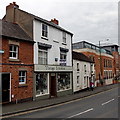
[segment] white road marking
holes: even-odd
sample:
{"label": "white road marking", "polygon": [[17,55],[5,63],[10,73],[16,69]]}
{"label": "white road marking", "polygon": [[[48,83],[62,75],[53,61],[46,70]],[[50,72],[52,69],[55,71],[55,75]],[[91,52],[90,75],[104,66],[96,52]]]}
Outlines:
{"label": "white road marking", "polygon": [[113,99],[110,100],[104,103],[102,103],[102,106],[109,103],[110,102],[115,100]]}
{"label": "white road marking", "polygon": [[67,118],[72,118],[76,116],[80,115],[93,110],[93,108],[92,108],[90,109],[89,109],[80,113],[73,115]]}

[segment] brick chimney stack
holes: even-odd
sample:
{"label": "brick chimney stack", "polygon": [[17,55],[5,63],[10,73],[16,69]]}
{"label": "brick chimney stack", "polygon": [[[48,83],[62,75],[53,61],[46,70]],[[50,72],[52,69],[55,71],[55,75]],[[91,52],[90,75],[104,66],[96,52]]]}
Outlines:
{"label": "brick chimney stack", "polygon": [[57,25],[59,25],[59,21],[58,20],[54,18],[55,19],[51,19],[51,23],[52,22]]}
{"label": "brick chimney stack", "polygon": [[14,3],[10,3],[6,8],[6,10],[12,8],[19,8],[19,5],[16,4],[16,2],[12,2]]}
{"label": "brick chimney stack", "polygon": [[14,3],[10,3],[7,7],[6,5],[6,15],[5,20],[11,22],[13,22],[14,24],[15,20],[15,10],[20,8],[19,7],[16,3],[17,2],[12,2]]}

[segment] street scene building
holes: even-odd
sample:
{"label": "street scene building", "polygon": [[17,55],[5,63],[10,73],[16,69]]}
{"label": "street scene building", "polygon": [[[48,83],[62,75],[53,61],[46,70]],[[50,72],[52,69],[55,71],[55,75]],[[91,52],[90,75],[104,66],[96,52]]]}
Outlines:
{"label": "street scene building", "polygon": [[10,102],[16,102],[16,103],[20,101],[32,100],[33,94],[33,53],[33,48],[34,42],[18,24],[0,20],[0,23],[2,28],[2,32],[0,35],[0,40],[2,43],[1,49],[0,52],[0,56],[2,59],[2,61],[0,61],[0,65],[2,66],[2,70],[0,74],[2,77],[2,81],[1,79],[2,85],[2,101],[3,103]]}
{"label": "street scene building", "polygon": [[[106,44],[108,45],[103,44],[102,43],[101,48],[103,48],[110,51],[112,54],[114,58],[114,64],[113,62],[114,66],[114,80],[116,80],[118,79],[120,75],[120,71],[119,67],[120,65],[119,60],[120,62],[119,57],[119,51],[118,50],[119,46],[115,44]],[[116,81],[114,81],[114,82],[115,82]]]}
{"label": "street scene building", "polygon": [[58,20],[54,18],[49,21],[44,19],[22,10],[18,8],[20,7],[14,2],[9,4],[6,8],[6,13],[2,20],[0,20],[2,27],[1,39],[2,43],[0,46],[0,57],[3,59],[0,59],[0,64],[2,79],[2,102],[15,102],[17,103],[22,101],[31,100],[44,99],[63,96],[70,95],[76,92],[90,87],[90,82],[94,83],[94,87],[113,84],[118,82],[120,74],[120,66],[119,62],[120,56],[118,51],[119,45],[95,45],[86,41],[77,42],[72,44],[73,34],[64,28],[60,27]]}
{"label": "street scene building", "polygon": [[94,62],[89,58],[83,54],[82,53],[74,52],[73,50],[72,54],[73,58],[73,91],[75,92],[79,91],[83,89],[90,88],[90,82],[94,83],[95,81],[95,76],[94,71],[95,73],[94,66]]}
{"label": "street scene building", "polygon": [[35,42],[34,47],[34,82],[33,86],[34,90],[33,95],[34,99],[40,98],[44,98],[55,97],[64,95],[68,94],[72,94],[72,38],[73,34],[70,32],[64,29],[59,26],[59,21],[55,19],[53,19],[50,21],[45,20],[41,18],[31,14],[19,9],[19,6],[14,2],[12,3],[6,7],[6,14],[4,18],[2,19],[4,20],[16,23],[20,25],[33,40]]}
{"label": "street scene building", "polygon": [[74,43],[73,46],[73,50],[77,52],[80,52],[84,54],[88,57],[94,62],[95,62],[95,86],[97,86],[101,84],[106,84],[106,85],[114,83],[113,82],[113,78],[115,74],[114,67],[115,69],[114,64],[114,57],[110,51],[106,49],[104,49],[98,46],[91,43],[84,41],[80,41],[82,42]]}

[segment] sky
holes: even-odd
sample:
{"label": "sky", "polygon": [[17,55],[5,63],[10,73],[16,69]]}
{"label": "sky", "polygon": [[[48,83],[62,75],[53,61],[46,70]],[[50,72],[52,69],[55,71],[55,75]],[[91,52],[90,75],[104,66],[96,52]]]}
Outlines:
{"label": "sky", "polygon": [[[27,12],[35,15],[50,21],[51,19],[55,18],[59,21],[59,25],[65,29],[73,33],[74,34],[73,39],[73,43],[77,42],[82,41],[84,40],[94,44],[98,44],[100,40],[101,44],[108,43],[112,43],[117,44],[118,42],[118,0],[23,0],[0,0],[0,20],[4,16],[6,11],[6,6],[10,4],[8,3],[16,2],[19,6],[19,8]],[[109,41],[106,40],[110,39],[109,40]]]}

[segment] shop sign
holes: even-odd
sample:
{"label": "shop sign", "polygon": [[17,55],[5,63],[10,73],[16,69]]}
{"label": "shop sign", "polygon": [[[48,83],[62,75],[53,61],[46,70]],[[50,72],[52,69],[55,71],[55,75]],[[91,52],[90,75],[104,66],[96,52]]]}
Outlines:
{"label": "shop sign", "polygon": [[34,69],[36,70],[34,71],[72,71],[72,67],[68,66],[54,66],[50,65],[52,66],[48,65],[35,65]]}

